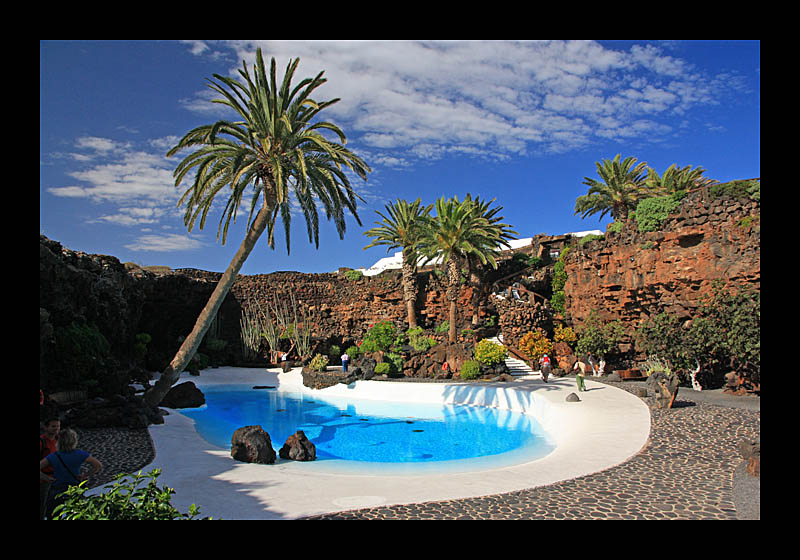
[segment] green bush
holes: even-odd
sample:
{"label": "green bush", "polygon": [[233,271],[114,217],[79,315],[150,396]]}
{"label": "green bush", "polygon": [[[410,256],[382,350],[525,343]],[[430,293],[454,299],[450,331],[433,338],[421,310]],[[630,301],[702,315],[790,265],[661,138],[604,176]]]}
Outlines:
{"label": "green bush", "polygon": [[634,217],[638,225],[639,232],[651,232],[659,230],[669,215],[677,209],[685,193],[683,190],[678,193],[667,196],[646,198],[640,201],[637,205]]}
{"label": "green bush", "polygon": [[415,350],[420,351],[426,351],[432,347],[436,343],[434,338],[426,335],[421,327],[415,327],[407,330],[406,333],[409,345]]}
{"label": "green bush", "polygon": [[352,281],[356,281],[362,278],[363,277],[363,273],[359,270],[351,270],[344,271],[344,275],[347,280]]}
{"label": "green bush", "polygon": [[388,351],[395,342],[396,336],[395,327],[393,323],[389,321],[382,321],[369,329],[365,336],[360,348],[362,353],[367,353],[379,351]]}
{"label": "green bush", "polygon": [[554,266],[554,272],[551,286],[553,291],[550,302],[552,307],[559,313],[565,313],[565,296],[564,287],[567,279],[567,275],[565,269],[565,260],[570,251],[570,247],[566,247],[561,252]]}
{"label": "green bush", "polygon": [[760,201],[760,180],[736,180],[728,182],[716,184],[709,188],[709,193],[713,199],[724,196],[728,196],[733,199],[744,200],[750,199]]}
{"label": "green bush", "polygon": [[620,320],[613,321],[605,324],[601,324],[592,316],[578,335],[578,339],[575,350],[579,357],[590,353],[595,358],[600,359],[618,350],[618,345],[621,341],[624,335],[624,326]]}
{"label": "green bush", "polygon": [[[188,513],[182,513],[170,504],[171,495],[175,493],[174,489],[165,486],[158,488],[156,479],[161,473],[161,469],[153,469],[150,473],[132,475],[122,474],[116,476],[114,484],[103,487],[109,491],[104,493],[90,496],[84,495],[88,489],[85,481],[76,486],[68,488],[62,495],[64,499],[54,510],[54,520],[194,520],[200,513],[199,507],[192,504]],[[149,480],[147,486],[142,489],[138,485]]]}
{"label": "green bush", "polygon": [[308,367],[311,371],[315,371],[319,372],[326,371],[329,360],[328,356],[317,353],[311,360]]}
{"label": "green bush", "polygon": [[480,365],[478,361],[474,360],[468,360],[463,363],[460,373],[460,377],[465,380],[470,380],[475,379],[479,376],[480,372]]}
{"label": "green bush", "polygon": [[604,235],[590,234],[583,236],[579,239],[579,246],[583,246],[585,243],[596,240],[600,240],[604,239]]}
{"label": "green bush", "polygon": [[608,233],[620,233],[623,227],[624,223],[615,221],[611,223],[607,226],[606,231]]}
{"label": "green bush", "polygon": [[447,333],[449,330],[449,321],[446,320],[434,328],[436,329],[433,330],[438,334]]}
{"label": "green bush", "polygon": [[351,361],[361,354],[361,351],[359,347],[355,345],[353,345],[346,348],[345,353],[347,353],[350,358]]}
{"label": "green bush", "polygon": [[391,367],[390,363],[386,362],[380,362],[375,365],[374,372],[380,375],[386,375],[390,373]]}
{"label": "green bush", "polygon": [[488,366],[493,366],[506,360],[508,356],[508,351],[506,347],[486,339],[483,339],[477,343],[474,349],[474,357],[480,364]]}

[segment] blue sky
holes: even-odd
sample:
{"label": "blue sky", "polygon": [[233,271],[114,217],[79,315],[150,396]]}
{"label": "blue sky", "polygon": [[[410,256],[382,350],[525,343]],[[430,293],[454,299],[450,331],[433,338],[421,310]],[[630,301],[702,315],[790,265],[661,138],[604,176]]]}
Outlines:
{"label": "blue sky", "polygon": [[216,240],[220,211],[209,217],[204,230],[187,231],[177,202],[184,189],[175,187],[172,172],[181,156],[166,158],[166,152],[190,128],[231,116],[209,101],[215,94],[205,85],[213,73],[236,77],[244,59],[251,68],[259,45],[267,59],[274,56],[281,74],[290,58],[301,57],[295,82],[324,70],[328,82],[316,91],[316,100],[342,99],[321,114],[347,132],[349,147],[373,168],[368,181],[352,181],[364,201],[357,208],[363,227],[349,216],[344,241],[321,213],[319,250],[309,243],[301,213],[293,216],[289,256],[281,232],[272,251],[262,239],[242,269],[244,275],[277,271],[330,272],[341,266],[368,267],[387,254],[385,246],[362,250],[371,240],[362,233],[373,226],[385,204],[399,198],[433,203],[440,196],[495,198],[506,221],[523,237],[605,228],[610,219],[574,216],[574,200],[588,191],[583,177],[597,178],[595,163],[605,158],[634,156],[661,173],[671,164],[706,168],[706,176],[721,181],[760,177],[760,42],[756,41],[291,41],[40,41],[40,232],[73,250],[112,255],[124,262],[224,271],[244,236],[246,213],[230,228],[226,246]]}

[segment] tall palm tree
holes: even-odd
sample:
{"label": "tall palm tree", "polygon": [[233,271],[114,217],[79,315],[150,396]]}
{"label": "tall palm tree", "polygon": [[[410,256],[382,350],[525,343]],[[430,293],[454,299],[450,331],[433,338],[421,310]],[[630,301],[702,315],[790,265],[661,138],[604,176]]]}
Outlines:
{"label": "tall palm tree", "polygon": [[456,341],[456,301],[458,296],[460,280],[460,273],[466,266],[467,256],[473,256],[484,265],[488,263],[493,269],[497,267],[496,258],[498,245],[509,245],[502,236],[506,224],[499,224],[486,217],[481,204],[476,204],[468,194],[466,200],[461,203],[456,196],[451,199],[439,198],[435,204],[437,217],[425,219],[426,227],[419,249],[428,262],[437,257],[441,258],[447,277],[446,297],[449,303],[449,329],[448,338],[451,343]]}
{"label": "tall palm tree", "polygon": [[582,213],[582,218],[599,213],[601,220],[609,211],[615,220],[624,222],[628,220],[629,212],[634,209],[639,200],[649,196],[645,183],[647,165],[645,161],[635,165],[637,158],[629,157],[620,162],[620,153],[612,160],[604,159],[600,162],[596,162],[597,171],[602,182],[584,176],[583,184],[590,186],[587,194],[576,198],[575,209],[575,214]]}
{"label": "tall palm tree", "polygon": [[[174,172],[176,186],[194,170],[194,179],[178,203],[186,206],[184,221],[190,232],[199,216],[201,230],[216,196],[225,188],[228,198],[217,233],[225,244],[229,223],[236,215],[245,194],[249,191],[250,201],[246,235],[188,336],[157,382],[144,396],[146,402],[154,407],[161,401],[195,353],[242,266],[266,229],[269,248],[274,248],[274,227],[279,213],[285,228],[287,254],[289,250],[290,204],[289,190],[293,191],[305,217],[310,242],[319,243],[317,200],[323,204],[328,220],[332,218],[341,239],[345,231],[345,208],[361,223],[356,212],[356,195],[344,170],[343,165],[365,180],[370,169],[363,160],[344,147],[346,136],[336,125],[323,121],[311,122],[323,109],[339,101],[315,102],[309,95],[326,81],[321,71],[316,77],[304,79],[292,88],[291,84],[299,59],[289,61],[282,82],[276,81],[276,59],[272,58],[268,74],[259,48],[251,77],[245,62],[239,72],[245,83],[215,74],[208,86],[223,97],[213,101],[231,107],[242,120],[234,122],[223,120],[191,130],[167,153],[169,157],[186,148],[197,148],[179,163]],[[320,133],[321,129],[332,132],[341,142],[330,141]]]}
{"label": "tall palm tree", "polygon": [[380,227],[372,228],[364,233],[367,237],[372,237],[373,241],[363,249],[379,245],[388,245],[387,252],[393,249],[402,248],[402,279],[409,329],[417,326],[415,308],[417,293],[416,272],[417,262],[419,258],[417,247],[421,237],[423,219],[428,216],[433,205],[429,205],[423,208],[418,197],[414,202],[409,203],[405,200],[399,199],[395,202],[385,205],[386,216],[379,211],[375,212],[382,218],[382,222],[374,222]]}
{"label": "tall palm tree", "polygon": [[[509,224],[499,223],[504,217],[495,215],[504,208],[500,206],[491,209],[491,205],[496,199],[489,201],[482,201],[477,196],[473,201],[468,193],[464,203],[472,202],[475,215],[488,220],[487,230],[492,231],[492,237],[499,237],[499,241],[493,245],[486,246],[485,249],[496,259],[502,246],[509,247],[508,240],[518,239],[518,233],[510,228]],[[479,260],[475,253],[469,252],[466,257],[466,263],[469,285],[473,288],[472,299],[472,326],[477,326],[479,322],[480,303],[483,298],[488,287],[482,283],[483,273],[486,269],[486,265],[479,265]],[[494,268],[497,268],[495,263]]]}

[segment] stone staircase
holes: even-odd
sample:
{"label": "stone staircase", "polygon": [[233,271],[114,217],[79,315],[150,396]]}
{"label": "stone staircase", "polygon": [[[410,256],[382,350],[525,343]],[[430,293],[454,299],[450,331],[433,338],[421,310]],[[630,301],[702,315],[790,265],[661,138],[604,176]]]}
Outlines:
{"label": "stone staircase", "polygon": [[[541,379],[541,373],[538,371],[534,371],[529,367],[527,363],[510,355],[505,361],[511,375],[517,380]],[[502,345],[502,334],[498,337],[494,337],[488,340]]]}

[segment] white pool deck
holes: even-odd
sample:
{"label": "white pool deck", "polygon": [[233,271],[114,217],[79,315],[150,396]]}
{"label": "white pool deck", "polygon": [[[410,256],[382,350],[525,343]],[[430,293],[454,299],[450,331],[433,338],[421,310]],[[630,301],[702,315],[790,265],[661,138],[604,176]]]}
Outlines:
{"label": "white pool deck", "polygon": [[[206,442],[197,434],[192,420],[172,409],[162,425],[151,425],[150,432],[155,448],[155,460],[143,470],[162,469],[159,484],[175,488],[171,503],[185,513],[193,502],[200,506],[201,514],[219,519],[294,519],[306,516],[358,508],[483,496],[541,486],[601,471],[626,461],[647,445],[650,429],[650,412],[642,400],[625,391],[586,379],[587,392],[577,393],[574,378],[552,378],[546,384],[538,378],[501,383],[411,383],[364,381],[317,390],[303,387],[298,368],[286,374],[273,370],[228,367],[204,370],[198,378],[184,374],[179,382],[192,381],[201,389],[206,385],[236,383],[274,385],[318,395],[333,394],[383,400],[466,404],[497,407],[532,414],[556,442],[557,448],[545,457],[522,464],[474,472],[402,475],[340,474],[326,472],[323,462],[297,462],[279,459],[273,465],[249,464],[232,460],[229,449],[221,449]],[[582,402],[566,402],[566,396],[574,391]]]}

